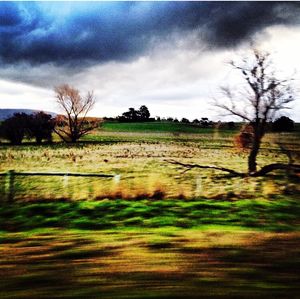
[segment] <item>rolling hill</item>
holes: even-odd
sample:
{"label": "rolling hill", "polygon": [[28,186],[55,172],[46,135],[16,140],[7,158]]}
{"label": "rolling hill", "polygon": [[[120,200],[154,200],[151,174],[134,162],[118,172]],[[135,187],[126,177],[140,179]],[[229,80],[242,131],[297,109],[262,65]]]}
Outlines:
{"label": "rolling hill", "polygon": [[[0,121],[4,120],[12,116],[16,113],[23,113],[30,114],[35,113],[40,111],[41,110],[25,109],[0,109]],[[44,112],[50,114],[53,116],[56,116],[56,113],[50,112]]]}

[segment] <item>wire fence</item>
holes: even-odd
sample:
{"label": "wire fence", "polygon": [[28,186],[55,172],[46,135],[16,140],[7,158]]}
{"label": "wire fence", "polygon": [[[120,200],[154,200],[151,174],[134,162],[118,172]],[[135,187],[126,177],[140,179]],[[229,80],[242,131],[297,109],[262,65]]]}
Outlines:
{"label": "wire fence", "polygon": [[[0,173],[1,178],[3,183],[1,193],[3,199],[9,202],[13,202],[16,197],[16,191],[22,189],[21,183],[17,180],[18,178],[47,177],[55,177],[60,178],[58,182],[64,193],[70,192],[70,188],[74,188],[75,185],[77,190],[81,189],[80,183],[76,182],[70,182],[71,177],[96,179],[103,178],[113,179],[115,183],[118,183],[121,177],[120,175],[111,174],[95,173],[86,173],[64,172],[19,172],[12,170],[8,170],[10,171]],[[43,182],[38,181],[36,185],[31,179],[24,184],[31,185],[31,189],[36,189],[36,194],[42,195],[41,193],[43,189],[36,187],[43,185],[48,181],[44,180]],[[93,187],[89,179],[89,182],[85,182],[85,185],[89,185],[89,192],[92,192]],[[58,184],[53,184],[53,180],[51,183],[53,187],[57,192]]]}

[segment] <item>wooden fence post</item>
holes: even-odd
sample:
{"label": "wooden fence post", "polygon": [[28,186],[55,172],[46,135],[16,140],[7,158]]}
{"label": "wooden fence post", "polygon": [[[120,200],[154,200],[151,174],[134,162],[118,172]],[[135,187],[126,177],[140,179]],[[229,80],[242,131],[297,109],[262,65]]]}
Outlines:
{"label": "wooden fence post", "polygon": [[69,195],[69,178],[68,174],[65,174],[63,177],[63,196],[67,198]]}
{"label": "wooden fence post", "polygon": [[199,174],[198,176],[196,176],[195,192],[195,196],[196,198],[202,196],[203,194],[203,185],[202,178]]}
{"label": "wooden fence post", "polygon": [[119,184],[121,179],[121,175],[115,175],[113,178],[114,182],[117,184]]}
{"label": "wooden fence post", "polygon": [[12,202],[14,198],[14,175],[15,171],[14,170],[10,170],[7,172],[6,179],[6,184],[7,196],[7,200],[10,202]]}

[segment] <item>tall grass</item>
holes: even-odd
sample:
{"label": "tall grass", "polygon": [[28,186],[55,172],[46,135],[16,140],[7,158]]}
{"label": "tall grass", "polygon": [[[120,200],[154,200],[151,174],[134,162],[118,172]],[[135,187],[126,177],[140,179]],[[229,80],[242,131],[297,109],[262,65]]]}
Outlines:
{"label": "tall grass", "polygon": [[[70,198],[77,199],[118,198],[131,199],[144,197],[177,198],[187,199],[199,197],[214,198],[245,198],[270,197],[282,194],[297,195],[299,188],[297,182],[297,177],[291,178],[284,172],[278,172],[265,178],[236,178],[224,177],[221,172],[208,170],[193,170],[183,173],[183,169],[178,168],[168,163],[167,159],[173,159],[184,162],[206,165],[216,164],[244,172],[247,168],[247,151],[235,150],[232,136],[208,134],[183,134],[179,137],[161,133],[139,133],[128,136],[124,133],[114,133],[115,137],[107,133],[104,138],[112,138],[113,142],[85,142],[72,145],[57,143],[50,145],[29,145],[16,146],[0,145],[0,171],[4,172],[13,169],[17,171],[33,171],[90,172],[116,174],[121,176],[120,182],[116,182],[110,179],[78,178],[69,178],[67,181],[61,178],[49,177],[35,177],[31,178],[19,177],[15,179],[15,199],[42,198]],[[287,158],[280,150],[276,143],[278,139],[295,152],[295,159],[299,159],[300,140],[295,133],[287,134],[266,134],[258,159],[259,166],[274,162],[288,162]],[[2,195],[5,191],[5,177],[0,180],[0,191]],[[97,140],[99,131],[93,135]],[[125,141],[117,140],[121,136]]]}

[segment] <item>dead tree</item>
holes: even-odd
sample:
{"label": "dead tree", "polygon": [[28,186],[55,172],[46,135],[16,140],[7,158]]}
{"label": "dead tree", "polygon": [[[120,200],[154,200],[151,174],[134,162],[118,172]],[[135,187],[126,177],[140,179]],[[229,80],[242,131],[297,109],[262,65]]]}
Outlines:
{"label": "dead tree", "polygon": [[[258,50],[253,50],[252,56],[242,60],[241,64],[233,61],[229,64],[236,70],[239,71],[245,84],[245,89],[236,91],[226,87],[221,88],[224,99],[215,103],[216,106],[226,112],[227,115],[236,116],[251,125],[253,129],[253,135],[248,158],[248,168],[247,175],[252,176],[259,176],[264,175],[276,169],[289,169],[300,170],[300,165],[291,164],[275,163],[265,166],[258,170],[256,161],[261,145],[262,139],[265,134],[268,123],[273,120],[277,112],[283,109],[289,109],[288,104],[294,100],[289,81],[280,79],[276,77],[272,65],[269,54]],[[230,173],[234,176],[234,171],[215,166],[202,166],[199,168],[211,168],[216,169]],[[195,167],[199,167],[199,165],[192,166],[188,164],[184,166],[188,168]],[[176,161],[171,161],[171,163],[183,166],[182,163],[176,163]],[[235,175],[241,175],[239,172]]]}
{"label": "dead tree", "polygon": [[92,92],[88,92],[85,96],[81,96],[78,90],[66,84],[56,87],[55,86],[56,100],[61,109],[64,113],[64,115],[59,117],[56,122],[55,131],[64,141],[69,142],[75,142],[85,135],[97,126],[97,122],[87,120],[87,114],[93,107],[95,103],[95,99]]}

